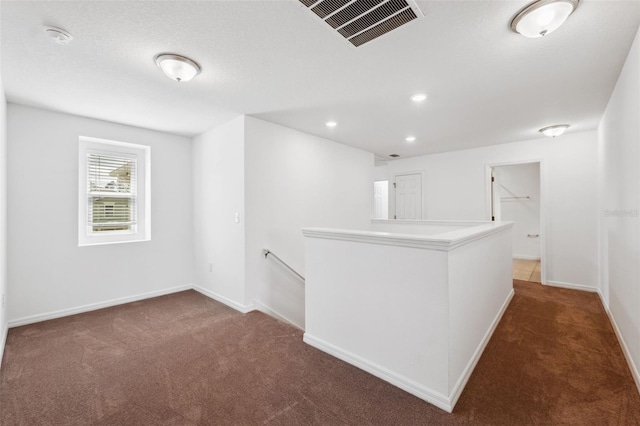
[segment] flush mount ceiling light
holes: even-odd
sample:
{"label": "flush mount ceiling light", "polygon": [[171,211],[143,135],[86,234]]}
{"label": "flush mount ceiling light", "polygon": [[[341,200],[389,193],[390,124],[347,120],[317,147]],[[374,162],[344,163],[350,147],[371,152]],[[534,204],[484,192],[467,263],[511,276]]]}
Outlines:
{"label": "flush mount ceiling light", "polygon": [[161,54],[155,57],[155,62],[160,69],[170,78],[179,82],[185,82],[189,81],[201,72],[200,66],[194,61],[188,58],[174,54]]}
{"label": "flush mount ceiling light", "polygon": [[325,123],[326,126],[332,128],[337,126],[337,122],[333,121],[329,121]]}
{"label": "flush mount ceiling light", "polygon": [[573,11],[577,8],[580,0],[537,0],[524,8],[515,16],[511,23],[511,30],[529,38],[535,38],[544,36],[554,31],[562,25]]}
{"label": "flush mount ceiling light", "polygon": [[412,101],[417,103],[422,102],[427,99],[427,94],[422,93],[418,93],[411,96],[410,98]]}
{"label": "flush mount ceiling light", "polygon": [[408,136],[410,137],[406,137],[405,140],[410,143],[414,142],[416,139],[416,137],[414,136]]}
{"label": "flush mount ceiling light", "polygon": [[46,34],[55,42],[62,45],[67,45],[71,40],[72,42],[73,37],[70,33],[60,28],[56,27],[49,26],[45,26],[44,29]]}
{"label": "flush mount ceiling light", "polygon": [[570,126],[567,124],[563,124],[559,125],[555,125],[546,127],[539,130],[539,132],[540,132],[545,135],[545,136],[554,138],[563,134]]}

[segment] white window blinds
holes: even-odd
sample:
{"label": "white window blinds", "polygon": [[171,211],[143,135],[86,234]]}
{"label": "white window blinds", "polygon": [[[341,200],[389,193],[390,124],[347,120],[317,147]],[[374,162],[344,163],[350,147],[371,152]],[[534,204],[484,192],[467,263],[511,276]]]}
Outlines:
{"label": "white window blinds", "polygon": [[120,231],[135,232],[137,221],[136,201],[137,197],[137,159],[135,155],[129,156],[122,153],[113,153],[89,151],[87,155],[87,214],[87,224],[90,233],[98,233]]}
{"label": "white window blinds", "polygon": [[151,146],[80,136],[79,140],[78,197],[78,245],[82,246],[149,241],[151,236]]}

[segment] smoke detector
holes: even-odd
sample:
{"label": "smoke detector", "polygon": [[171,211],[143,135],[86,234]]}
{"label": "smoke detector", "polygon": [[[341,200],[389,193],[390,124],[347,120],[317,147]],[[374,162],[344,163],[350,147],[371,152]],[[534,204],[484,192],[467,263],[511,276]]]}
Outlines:
{"label": "smoke detector", "polygon": [[56,27],[49,26],[45,26],[44,29],[46,34],[55,42],[62,45],[67,45],[72,41],[73,37],[70,33],[60,28]]}

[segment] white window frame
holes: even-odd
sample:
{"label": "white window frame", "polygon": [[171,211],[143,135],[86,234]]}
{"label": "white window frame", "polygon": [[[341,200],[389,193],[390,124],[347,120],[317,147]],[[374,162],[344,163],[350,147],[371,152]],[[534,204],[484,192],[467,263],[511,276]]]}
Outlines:
{"label": "white window frame", "polygon": [[[83,136],[79,137],[79,172],[78,195],[78,246],[85,246],[146,241],[151,240],[151,184],[150,173],[151,169],[150,158],[151,147],[144,145],[115,141]],[[137,181],[136,209],[137,213],[136,224],[133,230],[104,231],[96,233],[89,222],[88,179],[88,155],[95,152],[104,153],[116,156],[135,156],[137,165],[136,177]]]}

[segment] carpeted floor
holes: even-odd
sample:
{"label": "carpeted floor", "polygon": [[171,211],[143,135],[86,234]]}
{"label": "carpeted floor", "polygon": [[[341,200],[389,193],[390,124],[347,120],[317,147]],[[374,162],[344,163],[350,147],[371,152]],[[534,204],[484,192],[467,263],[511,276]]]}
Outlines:
{"label": "carpeted floor", "polygon": [[640,397],[608,319],[596,295],[515,281],[516,293],[477,366],[452,415],[303,343],[301,331],[258,312],[242,315],[195,292],[189,291],[93,312],[11,329],[0,374],[0,425],[365,425],[429,425],[472,424],[477,425],[640,424]]}

